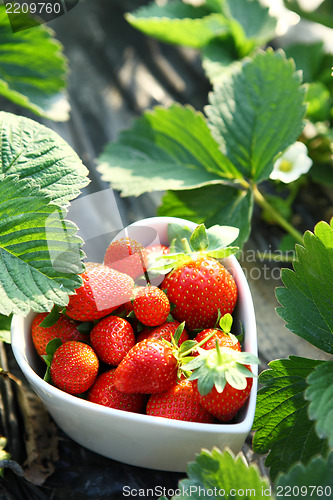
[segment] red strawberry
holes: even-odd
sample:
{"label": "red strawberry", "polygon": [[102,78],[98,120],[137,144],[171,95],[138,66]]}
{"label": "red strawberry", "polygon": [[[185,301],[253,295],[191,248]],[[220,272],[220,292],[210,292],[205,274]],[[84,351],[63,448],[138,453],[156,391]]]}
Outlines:
{"label": "red strawberry", "polygon": [[109,314],[122,304],[128,302],[131,297],[134,284],[133,279],[126,274],[117,271],[101,264],[87,263],[85,272],[82,275],[83,285],[76,290],[75,294],[70,296],[68,305],[66,309],[67,315],[74,319],[81,321],[89,321],[101,318]]}
{"label": "red strawberry", "polygon": [[194,391],[201,406],[208,411],[218,419],[222,421],[230,421],[238,412],[245,403],[250,393],[253,381],[252,378],[248,378],[246,387],[242,390],[238,390],[227,383],[222,393],[219,393],[214,386],[209,393],[205,395],[201,395],[198,389],[197,379],[194,382]]}
{"label": "red strawberry", "polygon": [[60,314],[56,323],[49,327],[43,327],[39,324],[47,317],[49,313],[38,313],[33,320],[32,325],[32,340],[37,352],[41,356],[46,355],[46,347],[49,342],[55,338],[60,338],[64,342],[71,340],[84,340],[84,334],[82,334],[76,329],[79,323],[70,318],[69,318],[64,315]]}
{"label": "red strawberry", "polygon": [[169,389],[165,392],[151,395],[148,401],[146,409],[146,413],[150,415],[185,421],[208,423],[214,422],[214,417],[200,405],[193,390],[192,381],[187,379],[183,379],[176,383]]}
{"label": "red strawberry", "polygon": [[[168,340],[166,341],[171,342],[171,335],[174,335],[177,328],[179,327],[180,323],[176,321],[170,321],[172,322],[167,322],[153,329],[144,329],[137,337],[137,342],[141,341],[145,339],[149,339],[158,338]],[[186,330],[184,329],[178,341],[178,345],[181,345],[184,341],[189,340],[189,336]]]}
{"label": "red strawberry", "polygon": [[114,379],[114,384],[119,391],[127,393],[144,393],[148,394],[166,391],[176,381],[178,365],[176,358],[174,357],[172,347],[163,340],[157,339],[145,340],[136,344],[126,355],[116,369]]}
{"label": "red strawberry", "polygon": [[60,346],[55,352],[51,364],[50,372],[52,381],[56,387],[70,394],[80,394],[88,390],[95,381],[98,373],[99,365],[98,359],[92,347],[84,343],[75,341],[68,341]]}
{"label": "red strawberry", "polygon": [[[214,349],[216,346],[216,339],[220,347],[228,347],[237,351],[241,351],[241,346],[239,342],[229,335],[218,329],[205,329],[200,332],[196,335],[194,340],[198,342],[198,343],[202,341],[207,337],[210,336],[209,340],[201,345],[201,348],[207,350]],[[194,351],[192,355],[199,355],[199,353]]]}
{"label": "red strawberry", "polygon": [[129,238],[122,238],[115,241],[110,244],[106,251],[104,259],[104,264],[107,266],[129,275],[130,275],[134,280],[145,273],[147,265],[145,259],[144,247],[140,243],[133,239]]}
{"label": "red strawberry", "polygon": [[253,375],[247,363],[258,363],[259,361],[253,354],[245,352],[240,352],[229,347],[222,347],[222,349],[216,341],[216,349],[204,350],[199,347],[200,356],[194,358],[181,368],[187,372],[193,370],[188,380],[194,380],[193,389],[197,396],[199,402],[204,408],[221,421],[227,421],[233,418],[244,404],[248,397],[252,386],[252,379]]}
{"label": "red strawberry", "polygon": [[237,299],[237,287],[234,279],[222,264],[213,258],[200,255],[196,260],[190,260],[176,268],[167,275],[162,284],[161,288],[166,291],[169,300],[175,307],[172,312],[173,317],[180,322],[185,321],[187,328],[190,330],[210,328],[214,327],[218,318],[218,310],[222,315],[233,312]]}
{"label": "red strawberry", "polygon": [[105,363],[112,365],[117,366],[130,349],[135,345],[135,337],[132,326],[130,324],[127,320],[116,316],[108,316],[99,321],[98,325],[95,325],[90,334],[90,340],[93,348],[99,359]]}
{"label": "red strawberry", "polygon": [[146,326],[157,326],[165,323],[170,312],[170,303],[165,293],[159,288],[155,286],[149,286],[145,287],[138,287],[135,291],[133,303],[133,310],[137,319]]}
{"label": "red strawberry", "polygon": [[88,401],[105,406],[125,411],[138,412],[142,412],[144,408],[146,400],[146,396],[142,394],[126,394],[117,390],[113,383],[115,368],[99,375],[89,391],[87,397]]}

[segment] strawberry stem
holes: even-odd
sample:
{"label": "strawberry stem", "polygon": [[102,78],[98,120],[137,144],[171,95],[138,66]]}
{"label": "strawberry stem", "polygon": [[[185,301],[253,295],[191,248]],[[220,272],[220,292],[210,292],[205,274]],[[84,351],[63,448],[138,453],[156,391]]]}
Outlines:
{"label": "strawberry stem", "polygon": [[183,357],[187,356],[192,353],[192,351],[200,347],[213,337],[215,334],[216,333],[215,330],[212,330],[212,332],[194,346],[183,353],[181,357]]}
{"label": "strawberry stem", "polygon": [[181,241],[181,243],[185,252],[185,253],[189,254],[192,253],[192,250],[188,241],[186,238],[182,238]]}

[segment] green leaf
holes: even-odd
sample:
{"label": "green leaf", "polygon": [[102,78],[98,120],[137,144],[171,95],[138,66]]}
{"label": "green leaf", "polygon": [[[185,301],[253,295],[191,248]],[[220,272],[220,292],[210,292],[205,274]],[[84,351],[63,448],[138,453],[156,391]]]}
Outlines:
{"label": "green leaf", "polygon": [[202,60],[202,65],[209,80],[215,85],[217,85],[220,79],[227,75],[231,74],[241,63],[235,45],[234,39],[230,36],[222,38],[215,39],[202,48],[201,52]]}
{"label": "green leaf", "polygon": [[5,341],[3,342],[10,343],[11,341],[11,334],[10,330],[11,326],[11,321],[12,317],[10,316],[6,316],[2,314],[0,314],[0,341]]}
{"label": "green leaf", "polygon": [[310,401],[309,410],[309,417],[316,422],[315,428],[318,435],[321,439],[327,438],[329,442],[330,447],[333,448],[333,361],[328,361],[316,367],[316,368],[307,379],[309,386],[305,393],[305,398]]}
{"label": "green leaf", "polygon": [[305,19],[318,23],[322,24],[333,29],[332,0],[325,0],[321,2],[315,9],[303,9],[304,4],[300,5],[299,0],[284,0],[284,3],[287,8],[293,11]]}
{"label": "green leaf", "polygon": [[193,500],[202,500],[202,498],[211,498],[212,500],[234,498],[237,500],[244,500],[245,498],[272,499],[270,486],[266,478],[261,477],[259,470],[255,464],[248,465],[242,453],[239,454],[235,457],[229,449],[222,451],[216,448],[210,451],[204,449],[196,458],[195,461],[188,464],[187,473],[187,478],[181,480],[178,484],[177,495],[172,498],[172,500],[184,500],[190,497]]}
{"label": "green leaf", "polygon": [[324,452],[327,448],[326,441],[319,439],[314,428],[314,423],[308,418],[308,403],[304,398],[304,392],[307,386],[306,379],[322,361],[292,356],[288,359],[276,360],[269,363],[269,369],[261,373],[259,377],[259,382],[263,387],[258,391],[256,411],[253,427],[256,432],[253,439],[253,448],[255,452],[263,454],[270,452],[266,460],[266,465],[271,468],[271,476],[273,480],[279,472],[288,470],[291,465],[299,460],[306,464],[316,453]]}
{"label": "green leaf", "polygon": [[317,224],[313,232],[307,231],[304,235],[304,246],[296,245],[296,258],[293,263],[294,271],[284,268],[281,275],[284,287],[279,287],[276,291],[277,298],[281,305],[277,310],[280,317],[286,321],[286,327],[315,346],[329,353],[333,353],[333,222],[333,218],[330,225],[322,221]]}
{"label": "green leaf", "polygon": [[198,251],[205,250],[208,248],[209,242],[207,232],[205,227],[204,224],[199,224],[193,232],[190,239],[190,243],[193,249],[193,250]]}
{"label": "green leaf", "polygon": [[81,249],[82,241],[76,234],[77,228],[74,224],[64,219],[63,212],[59,207],[49,204],[44,195],[40,194],[37,186],[30,180],[20,180],[16,177],[10,176],[2,179],[0,185],[0,313],[6,315],[13,313],[26,315],[31,309],[38,312],[49,311],[54,304],[65,306],[68,302],[68,295],[73,293],[82,283],[82,278],[77,275],[83,272],[84,267],[81,261],[83,254]]}
{"label": "green leaf", "polygon": [[292,492],[294,498],[300,496],[306,500],[317,500],[331,497],[333,489],[333,451],[326,457],[319,456],[314,458],[305,466],[301,463],[297,463],[286,472],[278,477],[275,488],[277,493],[281,493],[278,498],[290,498],[290,492]]}
{"label": "green leaf", "polygon": [[132,128],[121,133],[117,141],[107,145],[104,151],[98,159],[98,169],[104,181],[110,182],[114,188],[121,191],[124,196],[137,196],[145,192],[164,190],[169,189],[178,190],[194,188],[210,183],[219,183],[236,175],[235,169],[219,150],[218,146],[212,137],[202,114],[195,111],[192,107],[175,104],[168,108],[157,107],[152,111],[148,111],[141,117],[134,121]]}
{"label": "green leaf", "polygon": [[228,334],[230,333],[233,321],[233,318],[231,314],[229,313],[225,313],[221,318],[219,322],[219,325],[223,332]]}
{"label": "green leaf", "polygon": [[[65,92],[67,67],[67,62],[62,50],[62,46],[53,36],[53,32],[45,26],[37,26],[33,28],[13,33],[6,11],[6,6],[0,5],[0,94],[13,102],[30,110],[39,115],[56,120],[68,120],[69,106]],[[24,14],[15,14],[15,16],[27,18]]]}
{"label": "green leaf", "polygon": [[189,242],[192,235],[193,230],[188,227],[188,226],[180,224],[174,223],[170,223],[167,228],[168,240],[169,242],[173,242],[174,247],[175,251],[181,251],[183,250],[183,246],[181,244],[181,240],[185,237]]}
{"label": "green leaf", "polygon": [[55,325],[59,319],[60,315],[60,309],[59,307],[55,305],[50,312],[43,320],[39,325],[41,327],[47,328]]}
{"label": "green leaf", "polygon": [[0,112],[0,173],[7,175],[15,174],[22,178],[34,179],[40,187],[40,193],[48,197],[55,202],[65,204],[80,194],[80,190],[90,182],[87,178],[88,171],[71,147],[57,134],[48,128],[30,119],[4,112]]}
{"label": "green leaf", "polygon": [[[206,248],[206,252],[211,256],[218,258],[223,258],[220,252],[222,249],[222,252],[227,249],[230,248],[229,245],[234,242],[237,238],[239,234],[239,229],[235,227],[227,226],[214,225],[214,226],[207,228],[207,240],[208,244]],[[234,253],[234,247],[231,247],[232,251],[230,254]]]}
{"label": "green leaf", "polygon": [[324,84],[320,82],[309,83],[307,92],[306,99],[308,103],[307,113],[307,117],[314,121],[324,121],[329,118],[332,105],[332,102],[328,88]]}
{"label": "green leaf", "polygon": [[54,354],[58,348],[62,345],[62,340],[59,338],[53,338],[53,339],[49,341],[45,349],[47,354],[42,356],[47,366],[44,378],[45,381],[50,382],[51,378],[51,373],[50,371],[53,358]]}
{"label": "green leaf", "polygon": [[285,53],[288,58],[292,58],[294,61],[296,66],[296,70],[301,70],[303,73],[303,82],[314,82],[317,78],[321,65],[324,55],[324,45],[322,41],[317,41],[310,43],[299,43],[290,45],[285,48]]}
{"label": "green leaf", "polygon": [[269,8],[264,6],[257,0],[227,0],[225,11],[230,21],[232,31],[238,51],[241,57],[245,56],[256,47],[260,47],[270,40],[275,37],[276,31],[277,19],[273,17],[269,14]]}
{"label": "green leaf", "polygon": [[128,22],[133,26],[148,35],[156,38],[164,42],[199,48],[208,43],[211,39],[224,33],[228,28],[225,17],[220,13],[213,13],[204,6],[197,7],[176,0],[162,5],[158,5],[154,2],[135,11],[125,16]]}
{"label": "green leaf", "polygon": [[272,170],[277,155],[296,141],[303,129],[304,125],[303,121],[306,111],[305,100],[305,88],[301,86],[300,74],[295,72],[294,63],[286,59],[282,51],[275,52],[269,49],[265,52],[259,51],[252,59],[245,59],[242,65],[223,79],[211,94],[209,100],[210,104],[206,109],[208,124],[223,153],[243,176],[258,182],[268,178]]}
{"label": "green leaf", "polygon": [[199,224],[204,222],[207,227],[213,226],[217,224],[239,228],[239,236],[233,243],[241,248],[250,235],[253,206],[253,200],[252,191],[247,191],[239,190],[229,186],[221,185],[208,185],[198,189],[182,191],[168,191],[164,196],[162,200],[162,204],[158,209],[158,215],[165,215],[178,217],[187,219]]}

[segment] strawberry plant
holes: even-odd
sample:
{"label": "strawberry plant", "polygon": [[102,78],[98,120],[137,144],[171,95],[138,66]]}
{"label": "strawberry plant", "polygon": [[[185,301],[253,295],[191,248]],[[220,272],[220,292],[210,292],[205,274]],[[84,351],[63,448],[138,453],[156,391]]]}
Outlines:
{"label": "strawberry plant", "polygon": [[[331,73],[333,59],[322,41],[303,43],[284,43],[282,52],[276,39],[278,21],[259,0],[207,0],[200,2],[171,0],[162,3],[152,2],[126,15],[130,24],[146,34],[166,43],[189,46],[199,51],[206,74],[212,84],[212,91],[208,97],[208,104],[201,113],[189,106],[172,105],[167,109],[157,106],[147,111],[113,142],[107,145],[98,160],[101,176],[125,196],[138,196],[143,193],[156,190],[166,192],[158,209],[158,215],[173,215],[211,226],[217,223],[239,227],[240,231],[237,243],[241,248],[250,235],[255,204],[259,205],[264,221],[280,226],[288,244],[302,241],[302,233],[307,226],[294,227],[291,222],[295,198],[308,179],[303,175],[311,168],[309,175],[318,184],[333,185],[332,151],[332,103],[333,91]],[[332,22],[331,12],[325,1],[317,13],[302,10],[297,1],[285,3],[298,13],[330,26]],[[304,153],[294,153],[299,149],[300,141]]]}

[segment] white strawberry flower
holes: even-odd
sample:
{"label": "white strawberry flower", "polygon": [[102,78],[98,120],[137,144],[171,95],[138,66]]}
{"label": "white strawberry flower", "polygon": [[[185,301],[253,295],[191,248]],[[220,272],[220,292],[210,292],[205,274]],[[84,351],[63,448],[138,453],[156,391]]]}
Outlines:
{"label": "white strawberry flower", "polygon": [[270,174],[270,178],[274,180],[279,180],[285,183],[289,183],[295,181],[303,174],[307,173],[311,167],[313,162],[308,155],[308,150],[305,144],[297,141],[284,151],[284,152],[275,163],[272,173]]}

